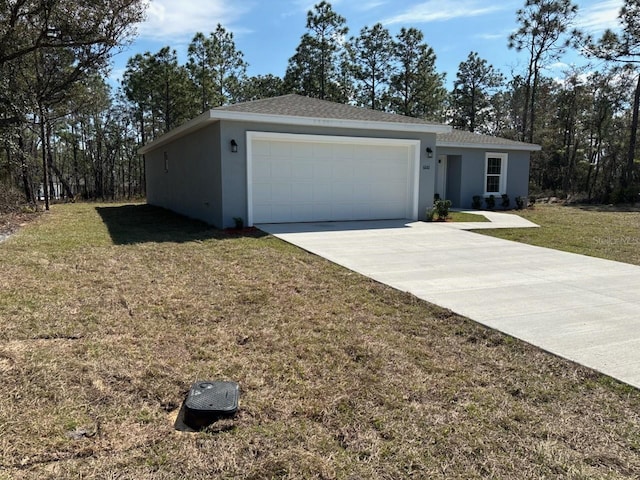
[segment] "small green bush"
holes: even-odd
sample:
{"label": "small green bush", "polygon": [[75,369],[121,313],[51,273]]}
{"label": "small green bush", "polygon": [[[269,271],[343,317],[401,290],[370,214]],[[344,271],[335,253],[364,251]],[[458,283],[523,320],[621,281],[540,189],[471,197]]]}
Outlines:
{"label": "small green bush", "polygon": [[490,197],[485,198],[485,200],[486,206],[488,210],[494,210],[495,208],[495,196],[493,195],[488,196]]}
{"label": "small green bush", "polygon": [[235,228],[238,230],[242,230],[244,227],[244,221],[242,217],[234,217],[233,219],[235,223]]}
{"label": "small green bush", "polygon": [[520,210],[524,209],[525,207],[525,205],[526,197],[518,196],[515,200],[517,209]]}
{"label": "small green bush", "polygon": [[434,208],[436,207],[427,209],[426,214],[426,221],[429,222],[433,222],[436,214],[436,209]]}
{"label": "small green bush", "polygon": [[431,222],[437,219],[439,221],[445,221],[449,215],[449,211],[452,203],[450,200],[437,200],[434,202],[434,206],[426,211],[426,221]]}
{"label": "small green bush", "polygon": [[434,207],[438,216],[438,220],[444,221],[449,215],[449,211],[452,204],[451,200],[438,200],[434,203]]}
{"label": "small green bush", "polygon": [[480,195],[474,195],[472,198],[472,208],[479,210],[482,208],[482,203],[483,197]]}
{"label": "small green bush", "polygon": [[501,197],[502,200],[501,203],[502,208],[506,210],[507,209],[510,207],[510,199],[508,195],[506,194],[502,194]]}

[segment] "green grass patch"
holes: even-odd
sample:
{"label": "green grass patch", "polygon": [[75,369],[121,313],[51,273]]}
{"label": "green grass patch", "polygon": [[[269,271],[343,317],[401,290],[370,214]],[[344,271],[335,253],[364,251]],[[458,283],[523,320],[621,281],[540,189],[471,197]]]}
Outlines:
{"label": "green grass patch", "polygon": [[[640,393],[583,367],[568,362],[403,293],[384,286],[259,232],[235,236],[146,205],[57,205],[0,246],[0,371],[3,389],[0,404],[0,478],[125,478],[148,479],[191,478],[498,478],[636,478],[640,468]],[[190,385],[196,379],[236,380],[241,386],[240,410],[235,420],[219,422],[199,433],[176,432],[173,424]]]}
{"label": "green grass patch", "polygon": [[457,222],[487,222],[489,221],[484,215],[480,214],[466,213],[468,212],[451,211],[446,221]]}
{"label": "green grass patch", "polygon": [[640,207],[536,205],[534,208],[515,212],[519,215],[539,225],[541,228],[483,230],[478,232],[496,237],[524,243],[628,263],[640,265]]}

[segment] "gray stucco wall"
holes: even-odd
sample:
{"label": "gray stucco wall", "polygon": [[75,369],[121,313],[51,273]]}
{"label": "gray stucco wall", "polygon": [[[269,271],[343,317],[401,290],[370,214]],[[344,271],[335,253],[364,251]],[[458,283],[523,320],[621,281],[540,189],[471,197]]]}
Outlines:
{"label": "gray stucco wall", "polygon": [[[145,155],[147,198],[149,204],[163,207],[189,217],[201,220],[213,225],[222,226],[222,202],[220,148],[220,124],[210,124],[205,127],[151,151]],[[165,171],[165,151],[168,159],[168,171]]]}
{"label": "gray stucco wall", "polygon": [[460,183],[457,179],[461,178],[462,168],[462,160],[461,156],[447,155],[447,183],[446,198],[452,201],[452,206],[458,209],[461,202],[461,187]]}
{"label": "gray stucco wall", "polygon": [[[435,160],[437,156],[435,149],[436,138],[435,134],[412,134],[374,130],[328,128],[320,126],[294,126],[259,123],[223,121],[221,125],[220,136],[222,144],[222,202],[224,207],[223,211],[222,226],[226,227],[234,225],[233,217],[242,217],[246,221],[248,217],[246,160],[247,156],[246,135],[247,131],[286,133],[298,134],[347,136],[352,137],[372,137],[400,139],[420,140],[420,167],[418,213],[420,219],[424,219],[427,208],[432,207],[435,183]],[[233,138],[238,144],[238,153],[232,153],[229,146]],[[434,151],[434,158],[426,159],[426,147],[431,147]]]}
{"label": "gray stucco wall", "polygon": [[[448,187],[448,197],[450,193],[456,198],[450,198],[455,208],[471,208],[473,195],[483,195],[485,178],[485,152],[502,153],[508,153],[507,182],[507,193],[511,200],[511,206],[515,207],[515,197],[520,196],[528,196],[529,172],[529,165],[530,153],[528,152],[493,149],[480,150],[459,148],[441,147],[437,153],[449,155]],[[451,187],[456,181],[456,175],[459,175],[459,188]],[[452,156],[459,159],[452,162]],[[495,203],[499,205],[499,198]]]}

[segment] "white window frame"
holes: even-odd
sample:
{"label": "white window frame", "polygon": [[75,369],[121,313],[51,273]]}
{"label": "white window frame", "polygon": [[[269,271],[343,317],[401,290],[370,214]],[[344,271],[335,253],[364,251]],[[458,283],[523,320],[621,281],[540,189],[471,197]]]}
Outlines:
{"label": "white window frame", "polygon": [[[501,195],[506,194],[507,188],[507,176],[508,158],[508,154],[506,153],[486,152],[485,157],[485,165],[483,181],[484,183],[484,196],[497,195]],[[488,174],[489,158],[497,158],[501,159],[501,167],[499,175],[492,174]],[[487,192],[487,178],[490,176],[499,176],[499,192]]]}

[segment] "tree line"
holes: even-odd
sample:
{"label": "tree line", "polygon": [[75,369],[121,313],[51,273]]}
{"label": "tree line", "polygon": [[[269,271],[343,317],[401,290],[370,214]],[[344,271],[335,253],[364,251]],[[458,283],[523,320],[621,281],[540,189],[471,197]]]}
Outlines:
{"label": "tree line", "polygon": [[[640,0],[626,0],[619,16],[619,34],[608,30],[598,40],[572,28],[578,7],[569,0],[528,0],[516,14],[518,28],[506,41],[526,59],[526,68],[507,77],[473,51],[459,64],[451,91],[447,91],[444,74],[436,71],[436,55],[417,28],[402,28],[395,37],[380,23],[350,35],[347,21],[323,0],[307,13],[306,30],[291,57],[284,75],[247,75],[247,63],[232,34],[219,24],[210,34],[196,33],[189,46],[186,61],[180,64],[176,51],[167,46],[154,53],[138,54],[129,59],[119,89],[111,92],[103,75],[113,52],[134,37],[133,25],[144,17],[143,0],[102,0],[85,5],[67,0],[13,0],[2,2],[0,17],[0,134],[0,181],[9,187],[21,189],[30,202],[49,197],[117,199],[144,195],[144,165],[136,149],[202,112],[221,105],[292,93],[448,123],[456,128],[539,144],[544,148],[532,156],[531,191],[580,196],[592,201],[613,202],[635,201],[640,192],[636,140],[640,99]],[[545,70],[569,49],[576,49],[593,61],[593,65],[567,71],[561,79],[548,77]]]}

